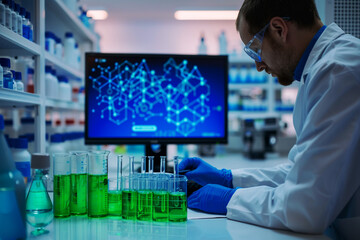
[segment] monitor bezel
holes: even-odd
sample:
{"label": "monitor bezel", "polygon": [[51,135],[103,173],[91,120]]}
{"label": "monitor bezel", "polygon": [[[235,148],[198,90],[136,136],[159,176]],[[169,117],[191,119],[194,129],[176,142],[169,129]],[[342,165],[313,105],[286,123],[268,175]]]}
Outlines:
{"label": "monitor bezel", "polygon": [[[131,53],[106,53],[90,52],[86,52],[85,55],[85,144],[92,145],[117,144],[227,144],[228,142],[228,55],[203,55],[181,54],[173,54]],[[200,59],[203,58],[211,59],[212,58],[223,58],[225,66],[224,77],[224,122],[225,120],[224,129],[224,136],[215,138],[91,138],[88,136],[89,132],[88,125],[88,97],[87,93],[90,86],[89,81],[89,72],[90,74],[89,62],[91,58],[101,58],[119,56],[124,57],[163,57],[165,58],[175,56],[175,57],[194,58]]]}

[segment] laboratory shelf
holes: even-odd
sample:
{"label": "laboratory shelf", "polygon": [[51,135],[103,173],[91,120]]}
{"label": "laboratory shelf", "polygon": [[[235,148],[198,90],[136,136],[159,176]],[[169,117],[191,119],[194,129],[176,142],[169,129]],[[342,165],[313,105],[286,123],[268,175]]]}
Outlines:
{"label": "laboratory shelf", "polygon": [[24,107],[29,106],[40,105],[41,103],[40,97],[39,95],[25,92],[19,92],[14,90],[1,88],[0,91],[0,107]]}
{"label": "laboratory shelf", "polygon": [[229,55],[229,64],[255,64],[255,61],[253,60],[248,56],[244,53],[240,55]]}
{"label": "laboratory shelf", "polygon": [[263,88],[268,88],[268,83],[230,83],[229,85],[229,89],[232,90],[238,90],[246,88],[252,88],[256,87]]}
{"label": "laboratory shelf", "polygon": [[0,25],[0,53],[1,55],[12,56],[23,55],[21,56],[30,55],[40,55],[41,53],[41,49],[39,45],[33,42],[32,42],[25,38],[14,32],[2,25]]}
{"label": "laboratory shelf", "polygon": [[45,52],[45,59],[46,65],[53,65],[54,69],[55,68],[57,75],[64,75],[71,78],[79,79],[83,79],[84,77],[84,73],[77,69],[76,69],[69,65],[64,62],[60,59],[55,56],[54,56],[47,52]]}
{"label": "laboratory shelf", "polygon": [[75,103],[77,102],[59,100],[55,99],[51,99],[47,98],[45,102],[45,106],[48,108],[52,108],[58,110],[62,110],[66,111],[70,110],[79,111],[84,111],[84,106],[83,104]]}
{"label": "laboratory shelf", "polygon": [[66,25],[75,35],[79,37],[78,41],[83,41],[96,42],[97,40],[96,34],[92,32],[87,28],[84,25],[77,17],[74,13],[69,10],[62,1],[58,0],[51,0],[49,1],[45,1],[45,5],[46,13],[50,13],[50,11],[52,15],[56,15],[59,21],[61,21],[61,25]]}

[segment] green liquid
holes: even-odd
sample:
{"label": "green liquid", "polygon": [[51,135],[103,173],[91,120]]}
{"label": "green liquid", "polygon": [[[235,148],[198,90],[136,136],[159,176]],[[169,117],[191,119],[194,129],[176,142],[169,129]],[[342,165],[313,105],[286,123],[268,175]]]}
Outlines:
{"label": "green liquid", "polygon": [[169,221],[169,193],[166,191],[156,191],[154,192],[153,201],[153,220],[159,222],[165,222]]}
{"label": "green liquid", "polygon": [[104,175],[88,175],[88,216],[91,217],[103,217],[108,215],[108,183],[107,176],[106,174]]}
{"label": "green liquid", "polygon": [[71,205],[71,214],[74,215],[82,215],[87,213],[87,174],[71,174],[71,189],[72,191],[70,207]]}
{"label": "green liquid", "polygon": [[71,188],[71,184],[70,175],[55,175],[54,178],[54,216],[57,217],[69,217],[70,215],[70,204]]}
{"label": "green liquid", "polygon": [[122,192],[120,191],[109,191],[108,195],[109,199],[109,215],[116,216],[122,216]]}
{"label": "green liquid", "polygon": [[170,218],[169,216],[170,221],[177,222],[187,221],[187,201],[185,192],[173,192],[169,194],[169,212]]}
{"label": "green liquid", "polygon": [[153,193],[150,191],[145,191],[138,191],[138,204],[137,219],[140,220],[151,221],[152,219],[152,213],[153,197]]}
{"label": "green liquid", "polygon": [[125,219],[136,219],[137,207],[137,193],[136,191],[124,190],[122,193],[122,217]]}

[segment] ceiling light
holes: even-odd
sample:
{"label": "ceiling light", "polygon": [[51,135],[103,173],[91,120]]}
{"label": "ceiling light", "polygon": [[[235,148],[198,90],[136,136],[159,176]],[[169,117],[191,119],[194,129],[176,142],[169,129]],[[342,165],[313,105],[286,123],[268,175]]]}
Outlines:
{"label": "ceiling light", "polygon": [[91,17],[95,20],[105,20],[108,16],[108,15],[107,11],[103,10],[88,10],[87,12],[87,16],[90,17]]}
{"label": "ceiling light", "polygon": [[174,13],[174,15],[175,19],[180,20],[234,20],[237,18],[238,14],[238,10],[179,10]]}

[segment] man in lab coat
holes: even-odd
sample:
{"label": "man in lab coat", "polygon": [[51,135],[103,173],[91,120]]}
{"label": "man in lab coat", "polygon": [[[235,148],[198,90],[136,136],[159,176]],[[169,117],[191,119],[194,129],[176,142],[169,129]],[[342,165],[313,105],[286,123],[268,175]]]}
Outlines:
{"label": "man in lab coat", "polygon": [[188,199],[188,206],[206,212],[226,214],[227,218],[272,228],[292,230],[298,232],[316,234],[325,233],[333,238],[346,239],[360,239],[360,40],[346,33],[335,23],[325,26],[320,20],[313,0],[245,0],[239,12],[236,26],[242,40],[246,45],[244,49],[255,62],[258,71],[265,71],[278,79],[281,84],[288,85],[295,80],[300,82],[293,118],[297,139],[296,143],[290,151],[287,163],[273,168],[253,169],[219,170],[197,158],[184,159],[180,165],[180,170],[188,169],[186,176],[202,185],[201,189],[193,193]]}

